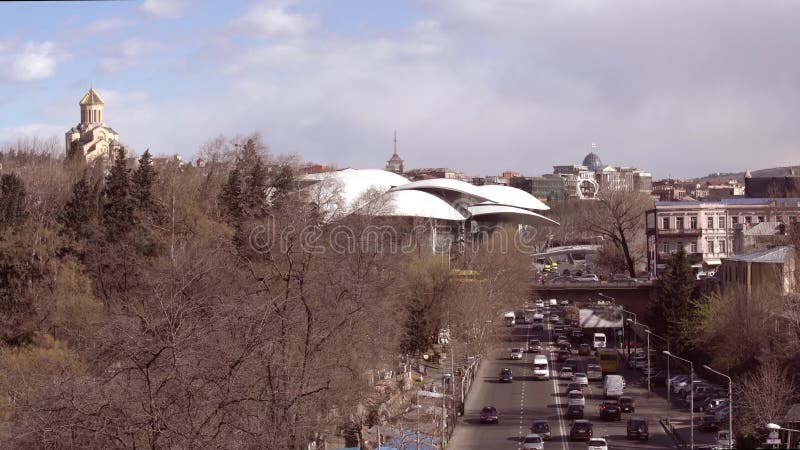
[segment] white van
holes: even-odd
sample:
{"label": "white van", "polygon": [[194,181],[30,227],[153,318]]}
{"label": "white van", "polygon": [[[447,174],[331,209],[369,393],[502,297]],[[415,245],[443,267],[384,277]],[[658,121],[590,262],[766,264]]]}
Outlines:
{"label": "white van", "polygon": [[504,322],[506,326],[514,326],[515,324],[515,313],[513,312],[506,312],[504,315]]}
{"label": "white van", "polygon": [[604,388],[604,394],[605,398],[618,398],[623,395],[623,393],[625,386],[625,382],[624,378],[620,375],[613,374],[605,375]]}
{"label": "white van", "polygon": [[545,380],[549,379],[549,374],[550,374],[548,361],[546,355],[535,355],[533,365],[533,375],[535,379],[540,379]]}
{"label": "white van", "polygon": [[538,313],[533,315],[532,324],[532,328],[535,330],[543,330],[544,328],[544,318],[543,314]]}
{"label": "white van", "polygon": [[557,306],[557,299],[553,298],[551,299],[549,299],[549,306]]}
{"label": "white van", "polygon": [[598,348],[605,348],[606,346],[606,335],[603,333],[594,333],[593,340],[593,347],[597,349]]}

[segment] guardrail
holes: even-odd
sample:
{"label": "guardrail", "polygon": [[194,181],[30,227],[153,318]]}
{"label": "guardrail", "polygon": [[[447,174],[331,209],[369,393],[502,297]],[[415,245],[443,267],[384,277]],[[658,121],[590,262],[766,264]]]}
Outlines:
{"label": "guardrail", "polygon": [[682,449],[689,449],[689,445],[682,437],[678,431],[671,422],[665,419],[659,419],[659,422],[664,429],[667,434],[671,437],[677,448]]}

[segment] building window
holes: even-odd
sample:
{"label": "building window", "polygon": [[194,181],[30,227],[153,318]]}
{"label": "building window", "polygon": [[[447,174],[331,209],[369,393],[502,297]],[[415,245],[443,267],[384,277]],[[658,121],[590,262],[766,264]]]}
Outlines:
{"label": "building window", "polygon": [[726,254],[726,241],[724,240],[720,240],[719,243],[719,252],[724,254],[725,252]]}
{"label": "building window", "polygon": [[713,229],[714,227],[714,217],[712,216],[708,216],[707,219],[707,228],[709,229]]}
{"label": "building window", "polygon": [[678,241],[676,245],[676,251],[681,251],[679,250],[684,249],[685,251],[684,245],[682,241]]}
{"label": "building window", "polygon": [[668,217],[663,217],[662,220],[662,229],[670,229],[670,218]]}
{"label": "building window", "polygon": [[676,217],[676,229],[684,229],[684,217]]}
{"label": "building window", "polygon": [[690,253],[697,253],[697,249],[698,245],[697,246],[697,241],[692,241],[690,244]]}
{"label": "building window", "polygon": [[714,241],[710,239],[708,240],[707,241],[707,253],[713,254],[714,252],[715,254],[714,247]]}
{"label": "building window", "polygon": [[697,229],[697,217],[695,216],[691,216],[690,219],[690,229],[694,229],[693,230]]}
{"label": "building window", "polygon": [[662,253],[668,253],[670,252],[670,248],[669,243],[665,242],[663,243],[662,244]]}
{"label": "building window", "polygon": [[758,223],[762,223],[765,222],[765,216],[758,216]]}
{"label": "building window", "polygon": [[750,216],[745,216],[745,223],[747,224],[751,224],[752,222],[752,217]]}
{"label": "building window", "polygon": [[721,229],[725,229],[726,223],[725,217],[723,216],[719,216],[718,219],[719,228]]}
{"label": "building window", "polygon": [[737,216],[732,216],[732,225],[734,226],[738,224],[739,222],[739,217]]}
{"label": "building window", "polygon": [[784,222],[783,217],[784,216],[777,216],[776,219],[776,221],[782,223]]}

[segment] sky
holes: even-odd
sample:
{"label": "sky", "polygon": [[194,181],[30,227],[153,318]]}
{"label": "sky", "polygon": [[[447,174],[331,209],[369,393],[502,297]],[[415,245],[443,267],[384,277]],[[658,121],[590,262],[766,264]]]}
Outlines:
{"label": "sky", "polygon": [[270,1],[147,0],[111,2],[0,2],[0,142],[27,136],[59,138],[80,120],[78,102],[92,84],[105,102],[105,120],[138,155],[149,147],[153,153],[193,159],[201,145],[216,137],[260,133],[274,154],[296,153],[302,161],[360,168],[382,168],[392,153],[394,129],[406,167],[446,167],[477,175],[493,175],[509,169],[532,175],[552,172],[552,165],[579,164],[595,142],[604,164],[637,167],[652,172],[655,178],[702,176],[712,172],[731,172],[800,164],[800,26],[800,1],[732,1],[444,0],[340,0]]}

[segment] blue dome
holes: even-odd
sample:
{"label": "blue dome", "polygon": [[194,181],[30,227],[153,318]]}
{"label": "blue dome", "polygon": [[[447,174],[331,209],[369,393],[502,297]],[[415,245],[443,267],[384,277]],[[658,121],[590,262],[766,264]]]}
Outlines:
{"label": "blue dome", "polygon": [[603,164],[598,155],[592,152],[591,151],[583,160],[582,165],[587,167],[590,171],[597,171],[603,168]]}

